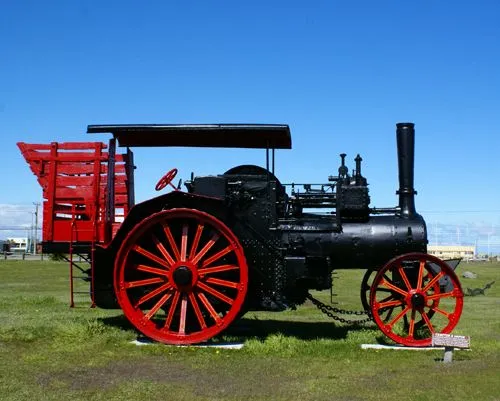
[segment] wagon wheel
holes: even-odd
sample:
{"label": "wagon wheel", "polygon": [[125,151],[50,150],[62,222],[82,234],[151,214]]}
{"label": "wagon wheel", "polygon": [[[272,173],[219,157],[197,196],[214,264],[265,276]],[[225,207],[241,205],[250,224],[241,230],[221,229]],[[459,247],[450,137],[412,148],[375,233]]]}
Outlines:
{"label": "wagon wheel", "polygon": [[[375,276],[370,293],[370,306],[373,318],[376,323],[383,333],[397,343],[408,346],[426,346],[431,344],[433,333],[450,333],[459,321],[463,306],[463,293],[457,277],[452,269],[443,261],[430,255],[419,253],[410,253],[395,258],[388,262]],[[445,292],[439,284],[440,280],[447,277],[451,284],[451,289]],[[390,308],[396,308],[398,313],[387,318],[386,313]],[[426,324],[418,324],[421,320]]]}
{"label": "wagon wheel", "polygon": [[[361,282],[360,295],[362,305],[364,311],[370,311],[370,299],[369,301],[371,287],[373,282],[373,280],[377,273],[377,270],[373,269],[368,269],[365,273]],[[382,320],[387,320],[385,319],[390,318],[396,306],[394,306],[390,309],[386,307],[385,316]],[[387,298],[385,301],[392,299],[392,293],[389,289],[385,290],[385,288],[383,291],[387,292]]]}
{"label": "wagon wheel", "polygon": [[114,277],[115,292],[119,303],[129,321],[143,334],[158,341],[170,344],[189,344],[203,342],[217,335],[236,318],[243,304],[248,286],[248,269],[242,246],[229,228],[218,219],[204,212],[192,209],[173,209],[157,213],[137,224],[127,236],[118,253],[115,264]]}
{"label": "wagon wheel", "polygon": [[[373,282],[378,270],[372,269],[368,269],[365,273],[362,280],[360,291],[360,296],[362,305],[365,311],[370,311],[370,292]],[[386,306],[383,311],[380,311],[381,320],[385,323],[390,321],[396,311],[404,309],[404,304],[398,305]],[[381,300],[381,302],[386,302],[402,298],[402,295],[388,288],[378,288],[380,293],[386,292],[386,297]],[[427,323],[422,319],[415,323],[415,327],[419,328]],[[435,274],[428,273],[424,279],[425,283],[432,279]],[[439,281],[436,281],[433,285],[434,291],[439,291]],[[405,315],[403,319],[405,326],[409,325],[407,316]],[[434,315],[434,311],[430,310],[428,314],[429,319]],[[437,307],[438,300],[435,301]]]}
{"label": "wagon wheel", "polygon": [[370,288],[377,271],[373,269],[368,269],[365,273],[362,280],[361,284],[360,295],[362,305],[365,311],[366,311],[370,310],[369,297]]}

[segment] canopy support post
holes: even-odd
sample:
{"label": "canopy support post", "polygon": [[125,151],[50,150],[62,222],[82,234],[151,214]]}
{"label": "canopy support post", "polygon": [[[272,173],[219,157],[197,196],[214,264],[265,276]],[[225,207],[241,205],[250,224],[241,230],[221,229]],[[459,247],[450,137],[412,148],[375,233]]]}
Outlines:
{"label": "canopy support post", "polygon": [[272,159],[271,157],[272,163],[272,173],[274,176],[275,172],[275,150],[273,147],[272,152]]}
{"label": "canopy support post", "polygon": [[266,146],[266,169],[269,173],[269,148],[270,147]]}

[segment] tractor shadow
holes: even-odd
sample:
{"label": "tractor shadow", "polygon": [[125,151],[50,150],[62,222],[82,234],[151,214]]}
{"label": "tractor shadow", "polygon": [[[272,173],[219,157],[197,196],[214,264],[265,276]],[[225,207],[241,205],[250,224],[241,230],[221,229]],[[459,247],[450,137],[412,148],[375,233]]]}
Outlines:
{"label": "tractor shadow", "polygon": [[233,338],[237,341],[243,342],[250,339],[255,339],[264,340],[269,337],[278,334],[303,340],[331,339],[336,340],[345,339],[349,332],[366,329],[366,327],[358,325],[339,326],[332,322],[309,322],[288,320],[266,319],[261,319],[249,317],[244,317],[230,326],[224,333],[224,335]]}
{"label": "tractor shadow", "polygon": [[[271,336],[279,334],[288,337],[293,337],[302,340],[330,339],[335,340],[345,339],[350,331],[365,330],[370,326],[351,324],[353,325],[341,326],[337,325],[333,322],[310,322],[261,318],[254,317],[250,315],[232,323],[221,335],[214,338],[211,342],[217,343],[228,339],[232,342],[244,342],[251,339],[257,339],[263,341]],[[125,330],[136,330],[122,314],[121,316],[105,317],[99,319],[103,324]],[[144,338],[138,332],[138,339]]]}

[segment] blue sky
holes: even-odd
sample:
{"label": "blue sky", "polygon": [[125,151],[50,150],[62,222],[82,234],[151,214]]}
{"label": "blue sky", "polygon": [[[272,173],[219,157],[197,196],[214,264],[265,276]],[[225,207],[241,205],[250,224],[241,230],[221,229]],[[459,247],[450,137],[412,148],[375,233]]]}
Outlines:
{"label": "blue sky", "polygon": [[[498,115],[500,106],[500,6],[497,1],[253,1],[249,2],[209,1],[28,1],[0,0],[0,124],[2,175],[0,226],[6,223],[7,205],[28,205],[41,199],[41,190],[14,143],[18,141],[31,142],[108,140],[108,135],[86,135],[86,124],[129,123],[285,123],[291,126],[294,150],[277,152],[277,177],[283,182],[322,182],[337,171],[341,151],[347,153],[350,168],[358,151],[364,158],[363,174],[368,178],[373,207],[396,205],[397,174],[395,122],[411,121],[416,124],[416,170],[417,208],[430,221],[457,223],[492,224],[500,227],[500,134]],[[222,173],[236,164],[264,164],[264,152],[245,150],[163,148],[136,150],[136,199],[145,200],[155,195],[154,184],[171,167],[178,167],[180,176]]]}

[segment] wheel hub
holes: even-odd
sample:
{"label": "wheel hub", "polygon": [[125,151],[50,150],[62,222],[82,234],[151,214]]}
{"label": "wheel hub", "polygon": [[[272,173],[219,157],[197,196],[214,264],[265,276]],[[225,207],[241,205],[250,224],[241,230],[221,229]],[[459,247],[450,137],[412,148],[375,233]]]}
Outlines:
{"label": "wheel hub", "polygon": [[191,284],[192,283],[193,275],[190,269],[186,266],[180,266],[173,272],[172,276],[174,283],[179,287],[185,287]]}
{"label": "wheel hub", "polygon": [[424,307],[425,305],[425,299],[423,295],[421,294],[416,293],[411,296],[411,303],[414,309],[420,309]]}

